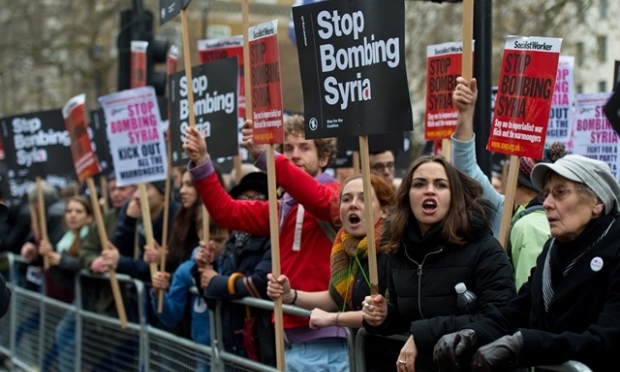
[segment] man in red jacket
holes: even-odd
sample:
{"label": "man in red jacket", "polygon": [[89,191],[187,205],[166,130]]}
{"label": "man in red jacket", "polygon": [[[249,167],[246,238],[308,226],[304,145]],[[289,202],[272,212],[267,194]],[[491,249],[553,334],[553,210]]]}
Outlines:
{"label": "man in red jacket", "polygon": [[[304,134],[304,121],[302,116],[290,116],[284,123],[285,139],[281,153],[275,154],[276,181],[286,192],[280,200],[280,256],[282,273],[288,276],[292,287],[310,292],[327,290],[330,278],[330,254],[333,240],[331,224],[338,224],[338,197],[340,185],[336,180],[322,171],[336,156],[336,139],[325,139],[306,140]],[[268,201],[245,201],[232,199],[217,181],[212,162],[207,152],[206,144],[198,130],[191,128],[188,133],[184,148],[191,160],[189,166],[197,189],[213,220],[220,226],[257,235],[270,236]],[[335,360],[347,347],[343,332],[338,332],[335,327],[312,331],[308,326],[308,319],[284,314],[284,323],[286,342],[286,371],[317,369],[318,364],[332,365],[344,362],[348,371],[348,361]],[[253,145],[252,136],[252,123],[247,121],[243,130],[243,144],[254,157],[258,168],[266,171],[266,146]]]}

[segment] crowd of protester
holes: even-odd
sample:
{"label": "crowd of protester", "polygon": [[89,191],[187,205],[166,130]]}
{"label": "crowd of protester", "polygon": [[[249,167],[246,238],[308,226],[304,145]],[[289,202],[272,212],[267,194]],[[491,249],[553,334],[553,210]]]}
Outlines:
{"label": "crowd of protester", "polygon": [[[295,114],[284,121],[285,140],[275,153],[275,176],[280,191],[278,216],[281,276],[272,275],[266,146],[253,144],[251,120],[243,127],[243,145],[257,162],[230,188],[210,158],[206,144],[198,130],[190,128],[183,146],[191,162],[177,173],[177,198],[166,200],[163,180],[146,186],[151,226],[145,229],[137,187],[117,185],[112,173],[108,178],[109,191],[104,222],[109,241],[105,248],[93,220],[92,207],[80,190],[62,192],[43,182],[41,194],[31,186],[25,205],[12,205],[2,228],[0,250],[21,254],[29,264],[22,274],[24,286],[70,304],[74,300],[73,281],[80,268],[101,275],[112,269],[149,284],[149,298],[145,306],[150,324],[204,345],[210,345],[209,309],[222,300],[224,350],[274,366],[276,362],[272,313],[227,301],[247,297],[276,299],[311,311],[310,319],[284,314],[286,371],[347,371],[350,365],[344,327],[366,330],[370,335],[366,344],[367,371],[506,370],[578,360],[597,370],[614,362],[614,351],[620,349],[620,247],[613,243],[619,239],[620,187],[606,164],[576,155],[568,155],[561,145],[553,145],[543,161],[521,158],[509,246],[504,249],[497,239],[505,197],[475,163],[473,114],[477,93],[475,80],[459,79],[453,97],[459,110],[458,126],[452,138],[453,159],[430,155],[415,158],[401,179],[394,178],[395,152],[384,151],[370,154],[371,190],[364,190],[360,174],[338,179],[326,171],[336,154],[336,139],[304,139],[304,117]],[[44,363],[70,364],[75,324],[69,317],[58,323],[54,345]],[[87,286],[87,308],[103,315],[117,316],[110,284],[100,281]],[[371,293],[367,233],[374,228],[379,283],[378,294]],[[457,306],[456,284],[463,283],[477,296],[476,306],[466,313]],[[244,331],[250,318],[257,323],[254,342],[249,342]],[[204,209],[209,215],[209,241],[203,241]],[[37,221],[40,194],[44,200],[46,221]],[[373,221],[367,221],[364,199],[371,198]],[[158,264],[165,253],[165,269],[152,273],[149,265]],[[147,245],[145,230],[152,230],[156,242]],[[405,342],[382,338],[397,334],[406,336]],[[131,291],[123,287],[124,300],[132,303]],[[158,313],[158,294],[163,292],[163,310]],[[47,226],[47,240],[41,237],[40,224]],[[162,251],[162,237],[167,236],[167,252]],[[27,327],[33,327],[37,322],[35,313]],[[164,232],[165,211],[170,222]],[[189,293],[196,286],[198,295]]]}

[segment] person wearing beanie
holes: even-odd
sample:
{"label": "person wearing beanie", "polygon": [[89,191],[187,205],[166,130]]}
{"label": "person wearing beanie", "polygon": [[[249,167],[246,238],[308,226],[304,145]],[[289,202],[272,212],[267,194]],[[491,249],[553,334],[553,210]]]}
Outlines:
{"label": "person wearing beanie", "polygon": [[[533,159],[528,157],[520,157],[517,185],[515,193],[515,208],[511,222],[508,251],[514,270],[516,288],[519,289],[527,280],[545,241],[549,238],[549,228],[542,205],[537,198],[541,190],[531,182],[530,175],[537,162]],[[504,196],[496,191],[487,177],[476,163],[475,152],[475,135],[473,131],[473,116],[477,93],[476,82],[474,78],[468,86],[466,80],[459,77],[457,86],[452,96],[459,110],[456,132],[452,135],[453,163],[456,167],[480,183],[484,191],[483,196],[491,202],[495,210],[492,226],[494,235],[499,235],[504,202]],[[563,144],[557,142],[546,149],[542,162],[553,162],[565,155],[566,149]]]}
{"label": "person wearing beanie", "polygon": [[552,163],[539,163],[531,170],[532,185],[542,190],[541,198],[550,228],[551,237],[545,244],[530,277],[517,296],[506,306],[463,328],[458,332],[446,335],[435,346],[435,362],[442,371],[462,370],[453,361],[470,364],[472,371],[511,370],[522,367],[559,365],[571,360],[585,364],[592,371],[611,370],[617,363],[617,352],[620,348],[620,253],[620,186],[606,163],[579,155],[568,155]]}

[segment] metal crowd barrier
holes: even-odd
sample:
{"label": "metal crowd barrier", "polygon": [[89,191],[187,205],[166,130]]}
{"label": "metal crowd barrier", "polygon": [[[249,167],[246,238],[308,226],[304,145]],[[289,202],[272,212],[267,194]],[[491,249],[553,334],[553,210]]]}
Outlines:
{"label": "metal crowd barrier", "polygon": [[[211,346],[202,345],[149,325],[146,318],[145,306],[152,306],[147,301],[147,289],[142,282],[117,273],[117,278],[126,295],[135,300],[124,303],[129,316],[128,328],[122,329],[118,318],[102,315],[85,308],[83,279],[109,281],[107,275],[93,275],[84,269],[76,279],[76,296],[74,304],[67,304],[45,296],[41,292],[25,288],[25,279],[21,273],[27,264],[18,256],[6,252],[0,254],[0,274],[4,275],[12,292],[12,298],[9,311],[0,321],[0,355],[9,359],[12,365],[26,371],[127,371],[247,371],[274,372],[275,368],[226,351],[223,344],[222,317],[222,302],[218,303],[214,311],[209,310],[211,341]],[[355,330],[343,327],[348,342],[350,371],[365,372],[365,345],[368,335],[364,329]],[[590,368],[578,362],[570,361],[558,366],[544,366],[548,370],[566,372],[589,372]],[[273,310],[273,302],[249,297],[232,302],[261,309]],[[310,311],[289,305],[283,305],[283,311],[288,314],[309,317]],[[405,341],[405,336],[385,337]],[[197,295],[196,287],[190,291]]]}

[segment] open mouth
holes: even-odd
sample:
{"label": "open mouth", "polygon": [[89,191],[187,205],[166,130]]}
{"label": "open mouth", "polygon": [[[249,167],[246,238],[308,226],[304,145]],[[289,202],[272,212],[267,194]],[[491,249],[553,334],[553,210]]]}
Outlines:
{"label": "open mouth", "polygon": [[425,212],[431,212],[437,209],[437,202],[434,200],[428,199],[423,201],[422,207]]}
{"label": "open mouth", "polygon": [[361,223],[361,219],[358,215],[352,214],[350,215],[349,216],[349,220],[348,218],[349,223],[352,227],[356,227],[357,226]]}

